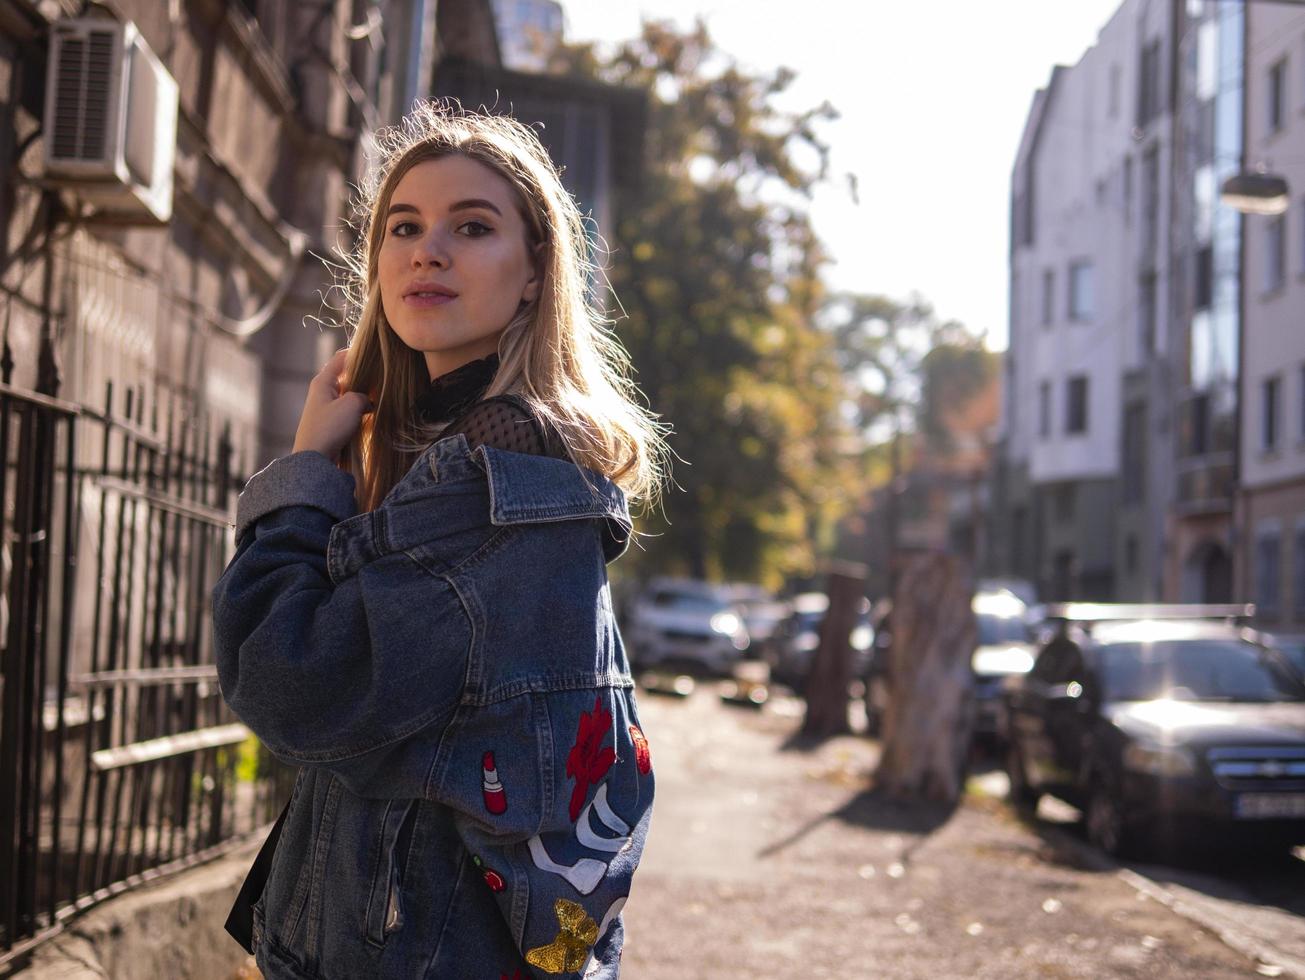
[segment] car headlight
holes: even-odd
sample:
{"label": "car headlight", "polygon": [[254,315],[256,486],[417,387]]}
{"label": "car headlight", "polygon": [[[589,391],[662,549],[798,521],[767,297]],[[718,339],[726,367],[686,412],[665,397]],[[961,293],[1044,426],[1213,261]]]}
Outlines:
{"label": "car headlight", "polygon": [[1135,742],[1127,746],[1123,754],[1123,763],[1126,768],[1135,772],[1167,777],[1187,776],[1195,774],[1195,760],[1193,754],[1187,749],[1176,746],[1164,746],[1152,743]]}
{"label": "car headlight", "polygon": [[710,626],[715,632],[731,636],[739,632],[742,625],[739,616],[728,612],[714,614],[710,622]]}

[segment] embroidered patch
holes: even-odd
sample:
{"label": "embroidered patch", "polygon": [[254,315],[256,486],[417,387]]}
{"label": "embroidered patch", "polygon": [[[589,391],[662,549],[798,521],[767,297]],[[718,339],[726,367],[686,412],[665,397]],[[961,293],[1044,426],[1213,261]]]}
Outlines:
{"label": "embroidered patch", "polygon": [[582,713],[579,721],[576,739],[568,755],[565,773],[576,781],[570,801],[569,811],[571,820],[577,820],[584,805],[590,786],[594,785],[605,776],[615,759],[614,748],[602,745],[612,725],[612,714],[602,707],[601,695],[597,695],[592,712]]}
{"label": "embroidered patch", "polygon": [[608,869],[607,864],[601,861],[581,856],[573,865],[564,865],[554,861],[548,853],[540,837],[536,835],[530,838],[528,845],[532,860],[539,869],[562,877],[582,895],[588,894],[594,890],[605,875]]}
{"label": "embroidered patch", "polygon": [[647,775],[651,770],[651,764],[649,744],[646,738],[638,727],[630,724],[629,731],[633,740],[636,756],[636,764],[640,774]]}
{"label": "embroidered patch", "polygon": [[[631,842],[631,827],[611,809],[607,799],[607,783],[599,787],[592,800],[583,809],[575,827],[575,835],[578,842],[587,849],[616,853],[624,850]],[[604,861],[581,856],[573,865],[563,865],[552,859],[539,835],[535,835],[527,842],[533,862],[539,869],[562,877],[583,896],[591,893],[603,879],[609,867]],[[618,837],[609,837],[598,834],[592,826],[591,813],[596,815],[603,827],[616,833]]]}
{"label": "embroidered patch", "polygon": [[506,887],[504,879],[494,870],[485,866],[480,857],[473,855],[473,862],[480,871],[485,882],[491,890],[497,893],[503,891]]}
{"label": "embroidered patch", "polygon": [[[579,842],[588,849],[615,852],[621,851],[629,843],[631,828],[611,808],[607,801],[607,792],[608,784],[604,783],[596,792],[593,799],[585,808],[576,824],[576,835]],[[589,817],[591,810],[597,815],[603,826],[619,835],[613,838],[601,836],[594,832]]]}
{"label": "embroidered patch", "polygon": [[559,923],[559,933],[552,943],[529,950],[526,954],[526,962],[549,973],[577,972],[585,963],[590,949],[598,939],[599,927],[580,904],[559,897],[554,904],[554,911]]}
{"label": "embroidered patch", "polygon": [[506,812],[507,804],[505,792],[497,774],[494,755],[492,751],[486,751],[483,756],[482,763],[482,784],[484,804],[487,810],[492,814],[498,815]]}

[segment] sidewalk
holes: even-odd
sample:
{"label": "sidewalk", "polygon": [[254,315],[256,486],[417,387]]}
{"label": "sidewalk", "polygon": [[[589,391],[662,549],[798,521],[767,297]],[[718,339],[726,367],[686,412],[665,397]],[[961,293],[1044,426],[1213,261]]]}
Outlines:
{"label": "sidewalk", "polygon": [[649,842],[626,910],[627,936],[623,975],[633,980],[716,980],[720,978],[974,978],[1217,978],[1257,976],[1256,962],[1093,862],[1055,833],[1041,834],[1017,821],[1000,801],[972,796],[955,812],[893,806],[864,791],[875,760],[876,743],[852,736],[831,740],[808,752],[783,747],[800,723],[800,701],[782,700],[759,712],[721,704],[708,684],[683,701],[641,693],[640,707],[659,782]]}

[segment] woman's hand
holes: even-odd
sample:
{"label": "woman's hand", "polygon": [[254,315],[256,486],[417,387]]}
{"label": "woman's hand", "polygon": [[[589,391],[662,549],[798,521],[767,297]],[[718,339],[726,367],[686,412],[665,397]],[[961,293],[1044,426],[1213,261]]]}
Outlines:
{"label": "woman's hand", "polygon": [[358,431],[362,416],[373,408],[366,393],[354,391],[340,393],[340,379],[348,349],[343,348],[335,353],[310,383],[304,408],[294,441],[293,452],[316,450],[335,462],[340,451]]}

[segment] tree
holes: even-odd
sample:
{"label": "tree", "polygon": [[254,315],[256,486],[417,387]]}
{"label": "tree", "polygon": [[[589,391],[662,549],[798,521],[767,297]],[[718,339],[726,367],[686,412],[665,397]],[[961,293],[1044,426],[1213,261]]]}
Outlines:
{"label": "tree", "polygon": [[927,553],[905,560],[893,602],[889,670],[890,695],[882,726],[883,748],[875,777],[876,788],[889,796],[956,804],[962,792],[973,716],[971,655],[975,645],[977,627],[971,605],[973,586],[970,567],[961,559],[947,554]]}
{"label": "tree", "polygon": [[675,428],[670,444],[682,461],[673,468],[679,491],[668,493],[662,513],[643,515],[640,529],[654,536],[633,562],[642,572],[679,571],[699,577],[750,578],[776,584],[788,573],[811,570],[822,528],[831,529],[849,489],[847,469],[840,455],[842,381],[829,339],[812,321],[824,297],[819,273],[825,259],[801,204],[815,182],[825,177],[828,153],[816,130],[835,114],[828,104],[801,113],[783,113],[774,103],[795,77],[785,68],[768,75],[749,74],[714,46],[702,22],[684,33],[665,23],[648,22],[640,35],[604,57],[590,44],[563,49],[557,68],[648,92],[650,107],[645,176],[635,193],[621,202],[608,275],[623,310],[614,327],[630,354],[638,382],[653,408]]}

